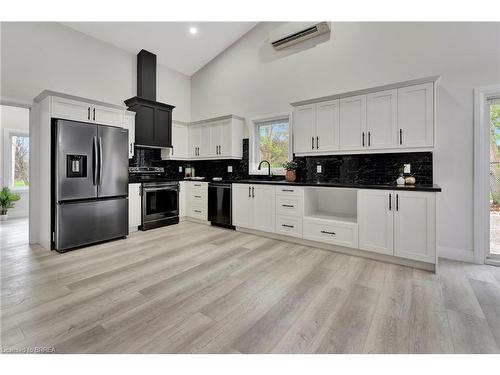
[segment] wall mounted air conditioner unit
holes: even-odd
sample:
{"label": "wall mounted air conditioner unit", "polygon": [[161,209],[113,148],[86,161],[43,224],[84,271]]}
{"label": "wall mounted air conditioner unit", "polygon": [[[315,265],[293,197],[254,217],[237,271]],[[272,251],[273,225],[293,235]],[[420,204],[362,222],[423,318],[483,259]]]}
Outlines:
{"label": "wall mounted air conditioner unit", "polygon": [[330,32],[330,22],[290,22],[270,32],[269,39],[274,49],[279,50],[326,33]]}

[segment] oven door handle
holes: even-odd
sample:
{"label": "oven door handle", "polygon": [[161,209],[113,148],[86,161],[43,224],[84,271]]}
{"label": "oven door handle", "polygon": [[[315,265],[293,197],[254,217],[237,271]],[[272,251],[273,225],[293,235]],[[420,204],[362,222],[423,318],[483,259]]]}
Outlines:
{"label": "oven door handle", "polygon": [[179,189],[176,187],[163,187],[161,188],[143,188],[143,191],[146,192],[164,191],[167,190],[177,191]]}

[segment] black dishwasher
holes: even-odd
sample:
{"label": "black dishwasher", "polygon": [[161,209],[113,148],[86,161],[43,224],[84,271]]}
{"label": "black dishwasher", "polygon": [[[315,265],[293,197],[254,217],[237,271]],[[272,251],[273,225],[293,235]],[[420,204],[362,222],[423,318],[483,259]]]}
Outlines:
{"label": "black dishwasher", "polygon": [[208,185],[208,219],[211,223],[213,225],[221,226],[227,228],[234,229],[232,222],[232,202],[231,183],[220,183],[210,182]]}

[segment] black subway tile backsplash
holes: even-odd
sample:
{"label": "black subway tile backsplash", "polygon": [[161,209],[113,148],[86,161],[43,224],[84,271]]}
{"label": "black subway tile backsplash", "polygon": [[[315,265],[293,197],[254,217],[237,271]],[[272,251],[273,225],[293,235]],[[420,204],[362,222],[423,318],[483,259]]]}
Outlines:
{"label": "black subway tile backsplash", "polygon": [[[394,183],[399,174],[399,168],[406,163],[411,164],[411,175],[415,177],[418,184],[433,184],[433,167],[432,152],[413,152],[408,153],[361,154],[351,155],[294,157],[299,164],[299,169],[297,170],[298,180],[303,181],[322,181],[326,182],[380,184]],[[249,139],[243,139],[243,160],[213,160],[179,161],[161,160],[161,153],[159,149],[152,149],[136,147],[134,158],[130,160],[130,166],[160,166],[165,168],[165,175],[170,178],[184,178],[184,171],[179,173],[179,166],[185,167],[190,166],[195,168],[195,174],[210,179],[214,177],[221,177],[225,179],[248,179]],[[322,173],[316,173],[317,165],[322,165]],[[228,165],[233,167],[233,173],[226,172]]]}

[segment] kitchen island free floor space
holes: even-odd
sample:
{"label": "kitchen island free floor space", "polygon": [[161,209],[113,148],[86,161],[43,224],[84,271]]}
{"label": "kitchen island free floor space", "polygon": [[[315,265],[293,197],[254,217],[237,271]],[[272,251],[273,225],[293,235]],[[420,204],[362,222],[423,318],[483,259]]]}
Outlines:
{"label": "kitchen island free floor space", "polygon": [[500,351],[500,268],[441,260],[439,274],[290,243],[191,222],[131,234],[130,238],[60,254],[27,244],[26,220],[12,220],[0,225],[2,273],[1,340],[2,348],[53,347],[57,353],[488,353]]}

